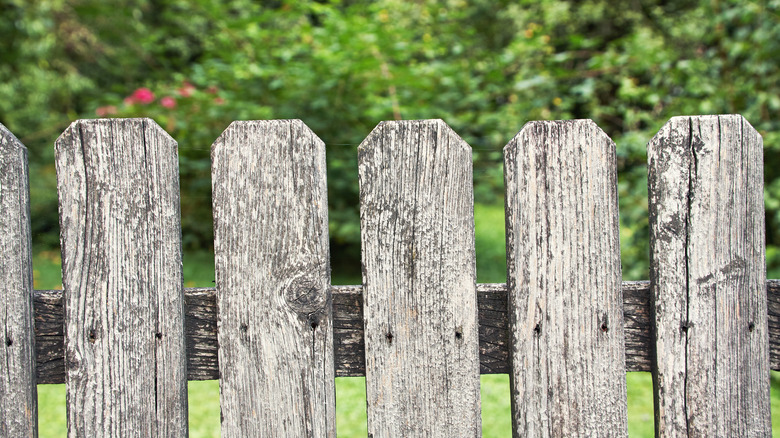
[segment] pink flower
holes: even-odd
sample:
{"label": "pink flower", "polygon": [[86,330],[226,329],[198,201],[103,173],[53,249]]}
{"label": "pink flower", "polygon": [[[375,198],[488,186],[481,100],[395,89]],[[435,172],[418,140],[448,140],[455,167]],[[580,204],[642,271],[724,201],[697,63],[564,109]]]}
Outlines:
{"label": "pink flower", "polygon": [[192,84],[186,81],[184,81],[182,86],[177,90],[179,94],[183,97],[190,97],[196,89]]}
{"label": "pink flower", "polygon": [[163,97],[160,101],[161,106],[165,107],[170,109],[175,107],[176,103],[175,99],[169,96],[165,96],[167,97]]}
{"label": "pink flower", "polygon": [[218,105],[222,105],[225,103],[225,99],[221,97],[217,97],[213,100],[214,102],[214,103]]}
{"label": "pink flower", "polygon": [[96,115],[99,117],[103,117],[111,115],[115,115],[118,111],[116,106],[110,105],[112,106],[108,106],[98,107],[96,110]]}
{"label": "pink flower", "polygon": [[152,91],[147,88],[140,88],[135,90],[133,94],[129,97],[132,99],[133,103],[137,103],[148,104],[153,102],[155,97]]}
{"label": "pink flower", "polygon": [[217,87],[212,85],[213,86],[208,87],[207,92],[211,94],[215,94],[219,91]]}

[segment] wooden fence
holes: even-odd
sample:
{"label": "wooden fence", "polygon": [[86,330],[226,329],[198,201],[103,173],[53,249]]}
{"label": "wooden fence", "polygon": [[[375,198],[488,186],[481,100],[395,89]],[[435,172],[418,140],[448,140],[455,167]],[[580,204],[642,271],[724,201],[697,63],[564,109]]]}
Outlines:
{"label": "wooden fence", "polygon": [[780,369],[780,282],[765,279],[762,139],[742,116],[673,117],[648,144],[651,281],[621,282],[615,145],[591,120],[529,122],[504,149],[508,276],[506,284],[476,284],[471,149],[442,120],[382,122],[359,147],[363,286],[330,286],[325,146],[301,121],[235,121],[212,145],[216,288],[183,289],[177,144],[149,119],[79,120],[55,142],[64,291],[33,291],[26,149],[0,124],[0,323],[4,338],[0,352],[0,434],[6,438],[37,435],[36,383],[67,383],[68,436],[187,436],[187,380],[220,379],[222,436],[335,436],[335,376],[366,376],[369,437],[480,436],[479,373],[508,373],[511,379],[512,417],[515,436],[627,436],[625,371],[652,371],[654,381],[656,429],[658,436],[770,436],[770,369]]}

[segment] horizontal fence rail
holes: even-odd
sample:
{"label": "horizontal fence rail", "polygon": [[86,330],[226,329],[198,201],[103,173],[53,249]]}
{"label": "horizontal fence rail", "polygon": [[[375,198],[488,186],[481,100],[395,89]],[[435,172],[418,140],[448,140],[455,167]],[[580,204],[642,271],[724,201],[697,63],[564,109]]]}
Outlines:
{"label": "horizontal fence rail", "polygon": [[73,123],[55,143],[65,290],[33,290],[27,149],[0,124],[0,281],[0,331],[0,437],[37,435],[36,383],[66,383],[69,436],[187,436],[187,380],[219,380],[223,436],[335,436],[335,376],[366,376],[368,431],[373,436],[480,436],[479,374],[510,374],[513,430],[516,436],[627,435],[625,372],[642,371],[653,373],[657,436],[762,436],[770,434],[769,369],[780,371],[780,280],[766,280],[762,138],[742,116],[726,116],[673,117],[648,144],[648,197],[650,236],[650,281],[621,282],[615,143],[591,120],[529,122],[504,149],[508,283],[476,284],[471,148],[441,120],[382,122],[358,147],[363,285],[332,286],[330,276],[325,144],[299,120],[234,122],[212,145],[216,283],[214,288],[183,288],[177,143],[150,119],[81,120]]}
{"label": "horizontal fence rail", "polygon": [[[186,288],[184,292],[185,300],[185,329],[189,380],[218,380],[216,292],[215,288]],[[362,286],[332,286],[334,325],[333,329],[335,362],[335,376],[340,377],[354,377],[365,376],[362,305]],[[500,283],[477,284],[479,324],[480,372],[484,374],[509,374],[507,296],[506,284]],[[62,290],[36,290],[34,299],[35,315],[36,354],[38,383],[64,383]],[[650,282],[646,281],[622,282],[626,372],[650,372],[652,361],[652,342]],[[772,370],[780,371],[780,280],[771,279],[766,282],[769,316],[769,365]]]}

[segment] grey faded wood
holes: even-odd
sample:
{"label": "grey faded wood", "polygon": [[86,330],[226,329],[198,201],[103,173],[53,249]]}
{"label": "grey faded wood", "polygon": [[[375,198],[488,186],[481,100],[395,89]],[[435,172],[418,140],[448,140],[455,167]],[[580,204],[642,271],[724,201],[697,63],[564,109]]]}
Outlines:
{"label": "grey faded wood", "polygon": [[65,314],[65,349],[68,431],[70,437],[187,436],[187,383],[185,351],[177,143],[150,119],[103,119],[75,121],[57,140],[55,149],[60,212]]}
{"label": "grey faded wood", "polygon": [[651,280],[655,311],[657,370],[654,376],[656,392],[656,429],[660,436],[767,436],[771,435],[765,270],[763,182],[763,146],[761,136],[740,116],[673,117],[648,145],[649,174],[648,179],[651,244]]}
{"label": "grey faded wood", "polygon": [[508,285],[513,427],[515,436],[627,436],[623,307],[620,258],[615,144],[590,120],[529,122],[505,148],[505,165]]}
{"label": "grey faded wood", "polygon": [[6,127],[0,124],[0,286],[0,371],[0,437],[37,437],[37,401],[34,332],[33,327],[33,288],[27,150]]}
{"label": "grey faded wood", "polygon": [[441,120],[381,122],[359,147],[359,177],[360,189],[368,435],[376,438],[410,436],[443,437],[480,436],[479,365],[477,307],[476,302],[471,148]]}
{"label": "grey faded wood", "polygon": [[331,317],[325,146],[300,120],[238,122],[232,123],[214,144],[212,150],[212,177],[214,214],[221,408],[223,437],[330,437],[335,436],[335,391]]}

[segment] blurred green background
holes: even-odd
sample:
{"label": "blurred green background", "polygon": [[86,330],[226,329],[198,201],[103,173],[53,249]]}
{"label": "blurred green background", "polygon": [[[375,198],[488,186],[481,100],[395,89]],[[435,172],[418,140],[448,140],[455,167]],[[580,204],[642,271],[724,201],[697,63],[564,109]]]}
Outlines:
{"label": "blurred green background", "polygon": [[180,143],[183,237],[187,250],[212,249],[209,146],[233,119],[301,118],[328,147],[330,220],[334,270],[359,273],[359,240],[356,147],[380,120],[442,118],[473,147],[477,203],[499,204],[502,191],[501,149],[528,120],[591,118],[616,141],[618,156],[624,278],[648,278],[648,240],[646,186],[646,143],[672,115],[742,113],[765,139],[768,265],[771,276],[780,268],[780,148],[780,0],[758,2],[711,0],[593,0],[579,1],[437,0],[317,1],[115,0],[0,0],[0,120],[29,148],[34,244],[48,249],[58,246],[58,220],[52,145],[57,136],[75,119],[101,116],[152,117]]}
{"label": "blurred green background", "polygon": [[[618,157],[622,262],[624,280],[648,279],[648,240],[645,144],[672,115],[740,113],[763,135],[765,144],[765,186],[768,277],[780,278],[780,118],[780,0],[754,1],[696,0],[592,0],[578,1],[436,0],[318,1],[114,0],[0,0],[0,119],[29,149],[36,288],[59,285],[57,200],[53,156],[53,141],[74,119],[100,117],[152,117],[179,142],[185,278],[189,286],[211,284],[213,269],[209,147],[232,120],[244,119],[300,118],[327,144],[331,248],[334,282],[359,282],[359,228],[356,147],[381,120],[442,118],[473,147],[479,281],[504,281],[502,148],[528,120],[591,118],[616,142]],[[196,422],[218,414],[214,383],[193,383],[191,399],[191,419]],[[358,437],[345,429],[344,411],[360,416],[360,381],[339,378],[340,433]],[[646,374],[629,374],[629,391],[646,411],[636,416],[652,426],[652,399]],[[493,397],[507,404],[506,381],[490,375],[483,378],[483,405]],[[41,386],[41,400],[56,400],[57,386]],[[213,425],[194,429],[193,436],[213,436]],[[58,405],[41,405],[53,412]]]}

